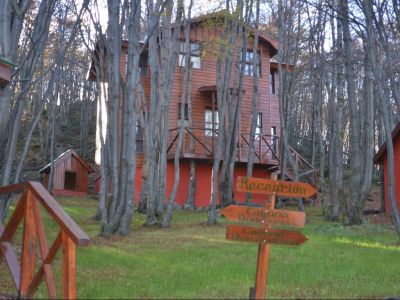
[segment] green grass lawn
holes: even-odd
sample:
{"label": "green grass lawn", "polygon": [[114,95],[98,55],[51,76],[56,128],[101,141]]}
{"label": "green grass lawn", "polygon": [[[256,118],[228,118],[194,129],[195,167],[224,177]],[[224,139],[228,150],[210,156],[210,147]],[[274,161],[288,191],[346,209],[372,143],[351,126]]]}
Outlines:
{"label": "green grass lawn", "polygon": [[[167,230],[143,228],[144,215],[134,214],[134,231],[126,237],[117,236],[106,238],[98,237],[99,225],[90,219],[97,207],[94,200],[63,198],[59,200],[66,210],[91,238],[91,245],[86,248],[79,248],[77,254],[77,284],[78,298],[248,298],[249,289],[254,283],[257,254],[257,244],[226,241],[225,234],[227,221],[221,217],[219,224],[211,227],[206,225],[207,215],[204,213],[175,211],[172,228]],[[302,230],[309,240],[301,246],[295,247],[272,245],[267,294],[267,298],[382,298],[400,295],[400,247],[396,246],[397,238],[393,230],[387,226],[366,224],[349,228],[336,223],[324,223],[319,208],[307,208],[307,226]],[[43,285],[37,296],[46,298],[45,289]],[[3,261],[0,265],[0,278],[5,276]],[[52,233],[52,223],[46,219],[47,226]],[[60,267],[58,262],[56,269],[59,277]]]}

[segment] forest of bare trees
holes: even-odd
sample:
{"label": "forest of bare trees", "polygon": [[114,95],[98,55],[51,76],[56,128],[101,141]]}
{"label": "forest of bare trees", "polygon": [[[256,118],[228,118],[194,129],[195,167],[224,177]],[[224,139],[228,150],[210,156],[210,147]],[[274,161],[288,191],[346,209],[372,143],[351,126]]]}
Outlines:
{"label": "forest of bare trees", "polygon": [[[389,182],[388,190],[394,226],[400,236],[400,220],[394,192],[394,156],[391,132],[399,121],[400,89],[400,4],[398,0],[293,0],[287,1],[251,0],[223,1],[211,4],[207,1],[160,0],[152,1],[130,0],[119,1],[73,0],[5,0],[0,15],[0,59],[12,63],[12,82],[0,87],[0,186],[27,180],[26,170],[45,165],[59,154],[57,146],[66,142],[63,134],[73,123],[80,129],[75,146],[83,157],[93,161],[95,147],[87,143],[91,128],[95,127],[97,106],[101,148],[101,187],[97,217],[103,235],[126,234],[130,231],[135,209],[146,214],[146,226],[170,227],[179,178],[179,156],[175,157],[174,189],[170,196],[166,194],[166,180],[169,106],[180,44],[183,38],[185,53],[181,92],[181,116],[185,114],[185,103],[188,108],[188,123],[192,123],[191,89],[192,67],[190,60],[189,30],[192,18],[205,13],[219,12],[220,39],[213,45],[202,45],[201,55],[215,55],[217,62],[216,69],[217,103],[219,126],[211,182],[212,192],[209,200],[208,224],[216,224],[218,215],[217,194],[221,195],[221,207],[233,203],[233,173],[237,152],[237,135],[243,90],[244,64],[239,63],[251,43],[255,58],[259,33],[267,34],[279,42],[278,53],[272,59],[278,64],[281,135],[279,140],[281,180],[290,172],[299,181],[302,175],[296,166],[290,149],[295,149],[319,172],[314,184],[318,186],[325,217],[332,221],[339,221],[346,225],[357,225],[363,223],[363,211],[373,182],[383,182],[382,173],[373,163],[373,155],[384,141],[387,145]],[[138,207],[134,207],[136,161],[135,156],[137,131],[138,127],[143,135],[144,161],[142,172],[142,188]],[[140,54],[147,50],[151,84],[151,96],[146,98],[140,76]],[[257,74],[253,78],[253,97],[249,146],[253,144],[256,132],[259,79]],[[191,209],[196,185],[196,172],[194,162],[190,168],[189,192],[185,206]],[[120,72],[121,49],[123,41],[127,43],[126,77]],[[5,197],[0,203],[0,217],[4,220],[11,201]],[[88,81],[87,74],[91,61],[95,62],[96,82]],[[249,151],[247,175],[252,176],[253,151]],[[178,150],[182,145],[184,130],[182,121],[179,129]],[[120,104],[122,105],[123,123],[118,125]],[[298,199],[299,209],[304,209],[303,201]],[[78,112],[78,117],[71,118],[72,111]],[[254,59],[254,70],[258,62]]]}

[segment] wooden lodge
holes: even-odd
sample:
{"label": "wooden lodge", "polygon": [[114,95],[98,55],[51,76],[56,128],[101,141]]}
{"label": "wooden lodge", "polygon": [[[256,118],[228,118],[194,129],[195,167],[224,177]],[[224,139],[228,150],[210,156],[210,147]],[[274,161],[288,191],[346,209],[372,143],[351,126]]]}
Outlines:
{"label": "wooden lodge", "polygon": [[[88,175],[93,171],[92,167],[81,158],[73,149],[69,149],[54,160],[54,175],[53,188],[51,192],[53,195],[76,196],[86,196],[88,191]],[[41,175],[41,182],[47,189],[50,174],[51,162],[38,171]]]}
{"label": "wooden lodge", "polygon": [[[176,203],[180,205],[184,204],[188,193],[190,166],[190,160],[194,160],[196,164],[196,178],[197,186],[195,194],[195,206],[208,206],[211,193],[211,181],[212,165],[218,132],[217,97],[216,56],[201,52],[202,48],[213,43],[220,35],[219,29],[203,22],[213,15],[205,15],[192,20],[190,34],[190,58],[192,65],[192,126],[185,126],[183,147],[180,153],[180,182],[176,199]],[[261,33],[257,50],[260,56],[259,73],[259,97],[254,159],[253,177],[269,178],[271,172],[277,170],[279,165],[278,138],[280,131],[277,64],[270,61],[272,57],[276,55],[278,45],[275,40]],[[249,148],[250,125],[252,110],[253,84],[253,43],[249,40],[245,64],[246,64],[243,85],[243,95],[241,107],[237,148],[237,158],[234,171],[234,177],[245,176],[247,159]],[[182,65],[184,52],[181,46],[173,79],[173,85],[169,108],[169,139],[167,149],[167,197],[172,190],[174,179],[174,157],[177,146],[179,126],[182,121],[188,124],[187,107],[184,108],[185,112],[184,116],[180,116],[181,83],[183,78]],[[143,136],[139,127],[138,129],[136,153],[137,163],[135,200],[138,201],[141,188],[141,174],[143,163]],[[150,92],[150,75],[148,61],[148,53],[143,51],[139,62],[141,77],[141,81],[148,100]],[[121,53],[121,70],[126,70],[126,63],[127,43],[123,41]],[[96,80],[95,64],[93,59],[88,76],[89,80]],[[245,193],[234,193],[235,201],[245,201]],[[97,146],[95,161],[100,165],[100,148]],[[94,188],[99,191],[99,179]],[[180,42],[183,47],[184,40],[182,34]],[[255,194],[255,200],[264,198]],[[99,137],[99,128],[97,127],[97,137]],[[124,77],[126,71],[121,71]]]}
{"label": "wooden lodge", "polygon": [[[392,136],[394,155],[395,191],[396,202],[399,213],[400,213],[400,122],[392,132]],[[386,142],[379,148],[379,150],[374,157],[374,163],[377,164],[382,165],[384,170],[384,181],[385,207],[385,211],[390,214],[391,212],[391,206],[389,201],[388,192],[388,160],[387,147]]]}

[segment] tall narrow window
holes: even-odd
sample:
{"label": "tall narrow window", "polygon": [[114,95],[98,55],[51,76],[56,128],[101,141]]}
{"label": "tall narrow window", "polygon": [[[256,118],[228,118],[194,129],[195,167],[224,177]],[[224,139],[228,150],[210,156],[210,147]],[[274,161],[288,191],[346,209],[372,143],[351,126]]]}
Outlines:
{"label": "tall narrow window", "polygon": [[262,113],[258,113],[257,115],[257,119],[255,131],[255,137],[257,140],[261,138],[262,130]]}
{"label": "tall narrow window", "polygon": [[147,76],[148,74],[148,53],[147,51],[143,51],[140,56],[139,61],[139,71],[141,76]]}
{"label": "tall narrow window", "polygon": [[184,42],[180,42],[179,54],[179,58],[178,65],[182,67],[186,66],[185,65],[185,54],[189,53],[190,59],[191,64],[193,69],[199,69],[201,68],[200,49],[200,44],[198,43],[189,43],[189,49],[186,49],[186,43]]}
{"label": "tall narrow window", "polygon": [[275,126],[272,126],[271,129],[271,147],[276,154],[277,150],[277,135],[276,137],[277,131]]}
{"label": "tall narrow window", "polygon": [[[257,73],[260,78],[261,76],[261,64],[260,55],[258,52],[255,57],[254,54],[253,50],[248,50],[245,55],[244,61],[245,65],[244,74],[248,76],[253,76]],[[256,63],[258,61],[257,67],[256,70],[254,70],[253,65],[254,59],[256,59]]]}
{"label": "tall narrow window", "polygon": [[[188,105],[186,102],[184,105],[184,120],[189,120],[188,115]],[[178,119],[182,119],[181,112],[182,107],[182,103],[178,103]]]}
{"label": "tall narrow window", "polygon": [[[214,111],[210,108],[206,107],[205,110],[205,124],[204,122],[205,128],[205,135],[208,136],[216,136],[219,124],[218,113],[215,109]],[[214,133],[213,130],[212,130],[214,127]]]}
{"label": "tall narrow window", "polygon": [[143,133],[142,128],[139,123],[139,119],[136,124],[136,152],[139,153],[143,153],[144,151],[143,141],[144,141],[143,137]]}
{"label": "tall narrow window", "polygon": [[270,92],[271,94],[275,94],[275,71],[271,69],[270,70]]}

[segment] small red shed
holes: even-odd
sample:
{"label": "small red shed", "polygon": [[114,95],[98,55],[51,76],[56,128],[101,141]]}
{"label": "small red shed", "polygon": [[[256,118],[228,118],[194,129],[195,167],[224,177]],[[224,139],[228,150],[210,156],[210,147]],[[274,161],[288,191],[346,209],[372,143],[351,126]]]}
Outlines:
{"label": "small red shed", "polygon": [[[77,196],[86,196],[88,191],[88,175],[93,171],[92,167],[81,158],[73,149],[69,149],[54,160],[54,179],[52,193],[54,195]],[[41,182],[46,188],[48,185],[51,164],[50,163],[38,171],[41,175]]]}
{"label": "small red shed", "polygon": [[[395,168],[394,166],[395,180],[395,194],[397,203],[397,207],[400,213],[400,122],[395,128],[392,133],[392,137],[394,152],[394,160]],[[388,165],[387,148],[386,141],[380,148],[374,157],[374,163],[376,164],[383,165],[384,171],[384,179],[385,201],[385,208],[387,213],[391,213],[391,208],[388,196]]]}

